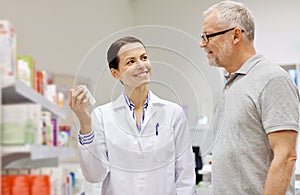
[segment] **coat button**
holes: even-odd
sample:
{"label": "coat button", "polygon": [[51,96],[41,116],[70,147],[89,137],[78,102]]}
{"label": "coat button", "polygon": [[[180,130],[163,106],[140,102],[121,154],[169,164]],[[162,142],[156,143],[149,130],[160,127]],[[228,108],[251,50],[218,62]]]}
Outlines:
{"label": "coat button", "polygon": [[145,179],[142,177],[140,177],[138,181],[137,187],[138,186],[140,188],[144,187],[145,185]]}

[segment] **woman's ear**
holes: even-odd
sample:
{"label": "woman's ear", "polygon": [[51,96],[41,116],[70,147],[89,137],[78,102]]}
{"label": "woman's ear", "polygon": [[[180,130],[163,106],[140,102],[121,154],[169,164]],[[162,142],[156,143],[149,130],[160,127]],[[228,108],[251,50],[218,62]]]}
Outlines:
{"label": "woman's ear", "polygon": [[114,78],[119,80],[120,79],[120,75],[119,71],[113,68],[110,69],[111,73],[111,74]]}

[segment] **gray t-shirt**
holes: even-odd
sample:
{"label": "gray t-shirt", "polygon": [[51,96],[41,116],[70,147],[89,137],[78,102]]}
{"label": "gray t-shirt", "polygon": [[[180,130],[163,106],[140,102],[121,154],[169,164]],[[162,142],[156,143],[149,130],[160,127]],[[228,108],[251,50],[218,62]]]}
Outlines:
{"label": "gray t-shirt", "polygon": [[[231,75],[226,84],[223,91],[223,95],[215,110],[215,116],[213,129],[216,141],[213,151],[213,158],[212,162],[213,166],[213,190],[215,195],[256,195],[263,194],[265,182],[270,165],[273,158],[273,153],[269,144],[267,134],[268,133],[280,130],[293,130],[298,131],[299,127],[299,98],[297,89],[288,73],[278,66],[268,61],[261,55],[256,55],[251,58],[235,73]],[[294,178],[292,178],[288,193],[293,193],[294,189]]]}

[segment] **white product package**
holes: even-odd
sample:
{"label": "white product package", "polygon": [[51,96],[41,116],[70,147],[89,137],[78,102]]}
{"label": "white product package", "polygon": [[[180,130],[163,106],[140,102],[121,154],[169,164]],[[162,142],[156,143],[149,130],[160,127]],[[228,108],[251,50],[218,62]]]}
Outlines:
{"label": "white product package", "polygon": [[89,90],[86,85],[80,85],[85,89],[83,90],[87,90],[87,94],[86,95],[88,99],[91,106],[93,106],[96,102],[95,98],[93,96]]}
{"label": "white product package", "polygon": [[10,22],[5,20],[0,20],[0,74],[3,79],[3,77],[12,76],[16,76],[17,62],[17,40],[16,35],[14,31],[14,29]]}

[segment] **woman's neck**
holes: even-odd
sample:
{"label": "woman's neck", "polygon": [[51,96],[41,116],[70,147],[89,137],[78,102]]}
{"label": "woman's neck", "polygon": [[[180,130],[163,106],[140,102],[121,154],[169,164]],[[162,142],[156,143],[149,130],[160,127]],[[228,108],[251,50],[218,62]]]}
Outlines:
{"label": "woman's neck", "polygon": [[145,102],[148,95],[148,87],[146,86],[141,86],[132,90],[126,89],[125,88],[125,92],[128,98],[132,101],[135,106],[135,108],[139,108],[143,107]]}

